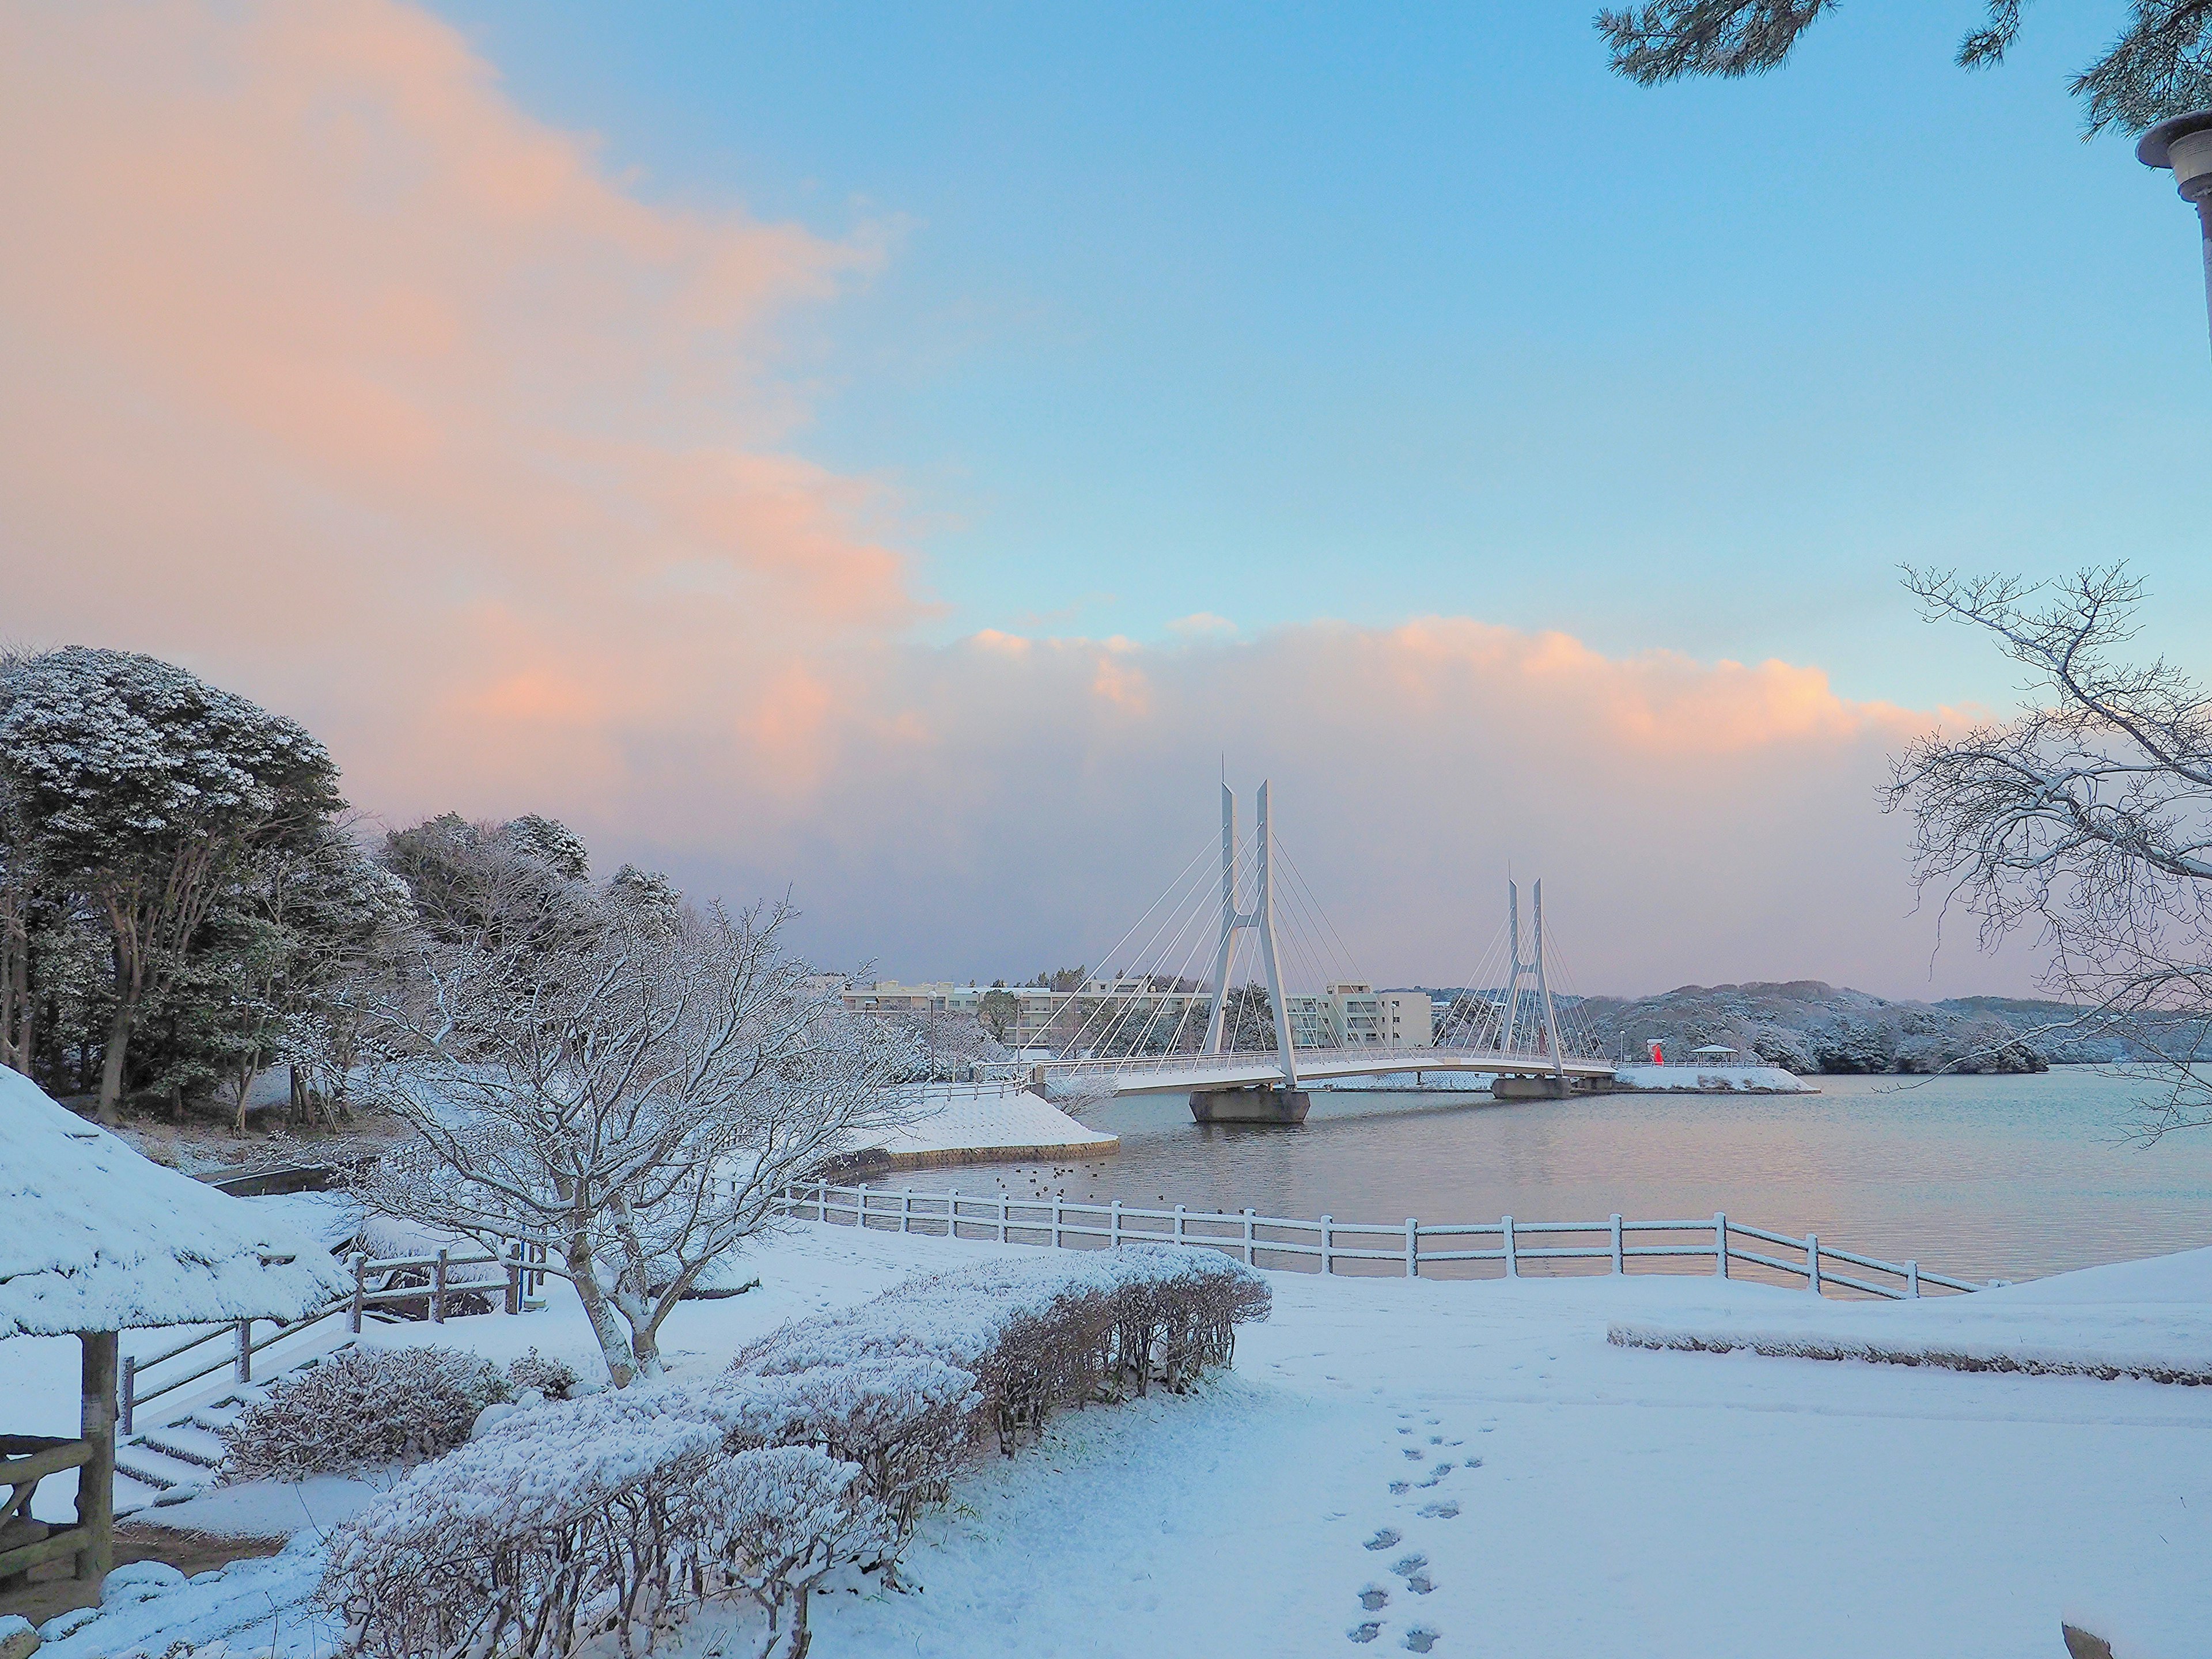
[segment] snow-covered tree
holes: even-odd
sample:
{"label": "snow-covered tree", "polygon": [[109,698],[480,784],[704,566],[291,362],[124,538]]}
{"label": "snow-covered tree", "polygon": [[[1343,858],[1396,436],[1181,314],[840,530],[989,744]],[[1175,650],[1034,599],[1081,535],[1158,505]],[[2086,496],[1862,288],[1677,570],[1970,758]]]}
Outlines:
{"label": "snow-covered tree", "polygon": [[853,1016],[781,943],[786,911],[681,911],[673,921],[604,899],[591,905],[591,926],[558,950],[545,950],[530,928],[489,927],[483,944],[453,944],[424,935],[401,973],[358,987],[352,998],[386,1055],[362,1086],[422,1132],[414,1150],[380,1160],[368,1196],[377,1207],[494,1240],[522,1228],[556,1242],[550,1270],[574,1283],[616,1383],[659,1373],[658,1328],[708,1265],[768,1224],[784,1185],[896,1115],[886,1085],[909,1060],[890,1032]]}
{"label": "snow-covered tree", "polygon": [[98,1109],[112,1122],[123,1091],[130,1045],[140,1010],[166,990],[240,864],[258,851],[310,842],[341,810],[335,766],[323,746],[301,727],[174,665],[141,655],[74,647],[14,661],[0,678],[0,769],[14,822],[8,861],[35,866],[42,885],[81,898],[106,928],[115,988],[103,1048]]}

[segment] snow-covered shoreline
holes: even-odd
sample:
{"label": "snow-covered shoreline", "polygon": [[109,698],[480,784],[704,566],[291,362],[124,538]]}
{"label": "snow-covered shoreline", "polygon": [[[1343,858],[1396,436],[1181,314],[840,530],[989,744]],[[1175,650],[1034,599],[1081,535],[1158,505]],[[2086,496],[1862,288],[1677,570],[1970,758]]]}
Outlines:
{"label": "snow-covered shoreline", "polygon": [[855,1151],[857,1159],[871,1168],[895,1170],[991,1162],[1019,1162],[1066,1157],[1093,1158],[1114,1152],[1119,1146],[1118,1136],[1090,1129],[1029,1089],[1010,1082],[974,1085],[930,1085],[921,1089],[915,1117]]}
{"label": "snow-covered shoreline", "polygon": [[1618,1066],[1615,1074],[1621,1091],[1635,1092],[1792,1094],[1820,1092],[1817,1087],[1781,1066],[1764,1065],[1733,1065],[1709,1066],[1639,1064]]}
{"label": "snow-covered shoreline", "polygon": [[[1330,1652],[1365,1628],[1394,1651],[1428,1632],[1437,1653],[1517,1651],[1558,1656],[1856,1656],[1872,1651],[1997,1656],[2057,1651],[2060,1613],[2128,1638],[2126,1656],[2197,1653],[2212,1608],[2201,1562],[2212,1546],[2212,1389],[1665,1352],[1608,1344],[1614,1326],[1779,1329],[1833,1319],[1871,1333],[1910,1328],[1913,1308],[1814,1302],[1805,1292],[1689,1276],[1462,1282],[1277,1274],[1273,1321],[1240,1334],[1235,1371],[1188,1395],[1066,1416],[1037,1449],[975,1465],[908,1558],[915,1595],[837,1595],[818,1607],[817,1652],[865,1659],[1012,1652],[1106,1656]],[[738,1346],[790,1318],[857,1302],[903,1276],[1018,1248],[805,1224],[744,1257],[758,1291],[678,1307],[664,1336],[678,1377],[719,1369]],[[2199,1251],[1922,1307],[1929,1316],[1996,1318],[2010,1296],[2047,1345],[2145,1305],[2172,1319],[2206,1319],[2212,1254]],[[291,1553],[185,1589],[166,1623],[157,1599],[133,1607],[131,1644],[210,1640],[258,1595],[255,1624],[225,1636],[234,1652],[276,1642],[282,1656],[314,1651],[313,1628],[300,1605],[270,1607],[313,1580],[311,1528]],[[505,1360],[531,1346],[590,1364],[590,1336],[568,1297],[538,1314],[381,1328],[374,1342],[442,1341]],[[74,1412],[74,1360],[54,1350],[0,1356],[30,1382],[37,1429]],[[736,1611],[702,1618],[667,1650],[702,1656],[730,1641]],[[218,1504],[254,1510],[251,1488],[163,1510],[165,1523],[215,1525]],[[58,1659],[121,1651],[95,1625],[48,1650]],[[283,1512],[282,1487],[258,1506],[262,1525]]]}

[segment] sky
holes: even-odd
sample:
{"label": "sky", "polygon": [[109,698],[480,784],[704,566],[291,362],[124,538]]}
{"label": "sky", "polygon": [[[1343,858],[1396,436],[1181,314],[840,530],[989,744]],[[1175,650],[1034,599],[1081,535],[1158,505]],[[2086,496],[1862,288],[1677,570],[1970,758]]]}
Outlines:
{"label": "sky", "polygon": [[607,869],[630,859],[734,902],[789,891],[814,958],[905,977],[1009,978],[1101,954],[1214,833],[1217,784],[1273,779],[1281,830],[1362,973],[1385,982],[1452,983],[1494,933],[1507,874],[1537,875],[1586,992],[1811,976],[1912,997],[2029,988],[2033,949],[1988,953],[1912,891],[1903,822],[1878,808],[1887,755],[2017,699],[2008,665],[1968,636],[1922,623],[1896,584],[1900,562],[2047,574],[2124,556],[2153,586],[2142,645],[2197,666],[2209,578],[2185,508],[2211,422],[2203,296],[2188,212],[2117,137],[2085,143],[2063,84],[2120,20],[2114,4],[2035,9],[2007,67],[1969,76],[1949,61],[1977,3],[1865,0],[1817,24],[1787,70],[1759,80],[1640,89],[1610,76],[1585,6],[758,6],[18,2],[0,9],[0,638],[151,651],[299,718],[330,743],[373,818],[550,811],[578,827]]}

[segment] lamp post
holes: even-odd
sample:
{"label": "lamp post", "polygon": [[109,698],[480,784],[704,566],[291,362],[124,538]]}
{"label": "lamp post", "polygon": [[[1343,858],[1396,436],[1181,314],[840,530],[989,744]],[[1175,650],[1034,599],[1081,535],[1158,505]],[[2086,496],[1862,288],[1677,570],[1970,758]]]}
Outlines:
{"label": "lamp post", "polygon": [[2212,108],[2176,116],[2157,125],[2144,134],[2136,149],[2137,160],[2148,167],[2172,171],[2179,195],[2196,205],[2201,225],[2207,291],[2208,325],[2212,325]]}

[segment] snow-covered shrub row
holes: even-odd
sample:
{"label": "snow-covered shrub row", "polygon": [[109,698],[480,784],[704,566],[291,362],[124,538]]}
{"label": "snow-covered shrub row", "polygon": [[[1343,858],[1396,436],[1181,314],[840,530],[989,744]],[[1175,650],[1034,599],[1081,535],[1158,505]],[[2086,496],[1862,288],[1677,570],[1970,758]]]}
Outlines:
{"label": "snow-covered shrub row", "polygon": [[996,1428],[1002,1451],[1040,1433],[1054,1407],[1146,1394],[1155,1381],[1179,1392],[1203,1369],[1231,1361],[1236,1324],[1267,1316],[1271,1294],[1260,1274],[1213,1251],[1149,1245],[1084,1253],[1059,1252],[991,1261],[902,1284],[855,1308],[788,1324],[740,1352],[732,1366],[738,1374],[767,1376],[893,1356],[928,1357],[974,1374],[979,1385],[978,1408]]}
{"label": "snow-covered shrub row", "polygon": [[311,1367],[276,1380],[222,1432],[225,1479],[301,1479],[311,1474],[434,1458],[464,1443],[483,1409],[533,1388],[547,1396],[565,1396],[577,1383],[574,1370],[532,1351],[504,1374],[490,1363],[471,1354],[428,1346],[385,1349],[357,1346],[340,1349]]}
{"label": "snow-covered shrub row", "polygon": [[974,1374],[931,1358],[900,1355],[768,1376],[726,1375],[693,1394],[688,1407],[722,1430],[731,1449],[766,1446],[808,1447],[857,1467],[894,1525],[896,1544],[905,1541],[922,1506],[945,1500],[952,1472],[970,1449],[981,1399]]}
{"label": "snow-covered shrub row", "polygon": [[567,1656],[611,1630],[628,1655],[635,1626],[654,1626],[676,1590],[704,1567],[709,1538],[694,1506],[709,1462],[721,1459],[722,1435],[713,1425],[666,1412],[661,1398],[621,1392],[531,1410],[411,1474],[383,1498],[334,1530],[321,1599],[344,1616],[349,1648],[392,1659],[447,1654]]}
{"label": "snow-covered shrub row", "polygon": [[550,1659],[611,1647],[629,1656],[688,1607],[713,1597],[746,1595],[768,1611],[775,1645],[804,1652],[808,1595],[833,1566],[892,1560],[924,1504],[943,1500],[959,1461],[994,1433],[1004,1450],[1057,1403],[1117,1398],[1158,1382],[1181,1389],[1205,1366],[1228,1362],[1237,1322],[1265,1316],[1269,1295],[1258,1274],[1211,1253],[1146,1247],[991,1263],[904,1285],[846,1314],[798,1322],[745,1352],[732,1370],[704,1383],[612,1393],[520,1410],[448,1456],[416,1470],[395,1491],[336,1530],[321,1599],[344,1616],[353,1650],[380,1659],[512,1651]]}

